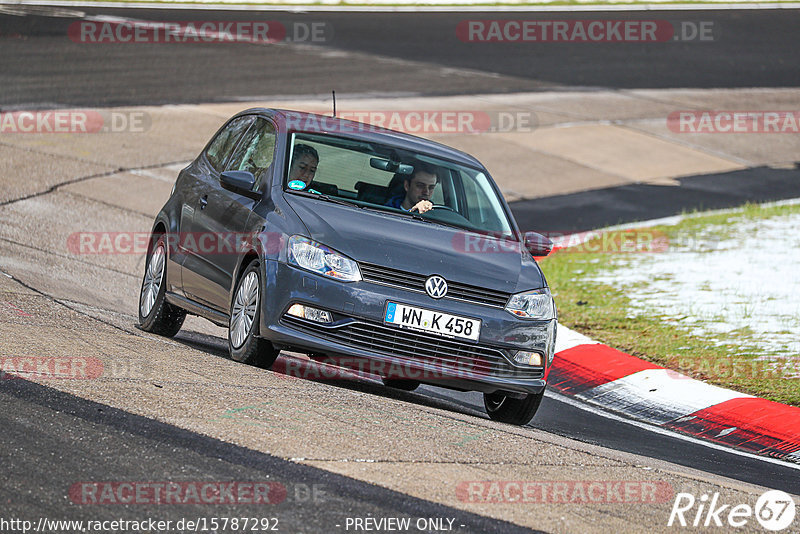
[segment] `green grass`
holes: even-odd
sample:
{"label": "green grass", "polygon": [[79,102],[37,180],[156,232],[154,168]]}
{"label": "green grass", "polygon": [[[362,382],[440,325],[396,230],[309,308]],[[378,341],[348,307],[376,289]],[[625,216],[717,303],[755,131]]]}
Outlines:
{"label": "green grass", "polygon": [[[639,311],[635,312],[623,288],[586,280],[616,270],[615,260],[625,254],[578,252],[565,251],[555,253],[540,262],[558,306],[559,323],[622,351],[707,382],[791,405],[800,406],[800,380],[785,377],[800,370],[800,358],[786,361],[776,357],[777,364],[764,361],[770,354],[756,345],[757,334],[746,327],[733,331],[724,336],[701,336],[682,321],[688,317],[672,317]],[[790,205],[767,207],[748,205],[734,212],[696,216],[691,215],[676,225],[654,227],[647,230],[665,234],[672,241],[693,233],[703,233],[704,237],[725,238],[729,233],[722,224],[799,213],[800,205]],[[584,250],[593,250],[591,241]],[[744,256],[758,251],[743,251]]]}

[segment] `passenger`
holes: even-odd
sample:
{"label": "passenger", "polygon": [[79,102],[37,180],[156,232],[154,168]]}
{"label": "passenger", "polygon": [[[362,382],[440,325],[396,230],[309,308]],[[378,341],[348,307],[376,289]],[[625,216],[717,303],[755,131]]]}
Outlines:
{"label": "passenger", "polygon": [[319,156],[317,151],[311,146],[304,144],[297,144],[294,147],[288,180],[290,182],[294,180],[299,180],[303,182],[307,185],[313,181],[319,161]]}
{"label": "passenger", "polygon": [[405,176],[403,182],[404,190],[405,191],[392,197],[386,202],[386,206],[406,210],[404,211],[424,213],[434,208],[433,204],[430,200],[440,179],[432,166],[423,163],[415,165],[414,173]]}

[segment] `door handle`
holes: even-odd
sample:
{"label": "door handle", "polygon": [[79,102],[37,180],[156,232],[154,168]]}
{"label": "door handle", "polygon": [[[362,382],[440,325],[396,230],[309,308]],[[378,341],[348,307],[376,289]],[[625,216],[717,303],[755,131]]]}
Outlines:
{"label": "door handle", "polygon": [[203,210],[207,207],[208,201],[208,195],[203,195],[205,196],[201,197],[199,202],[200,204],[200,209]]}

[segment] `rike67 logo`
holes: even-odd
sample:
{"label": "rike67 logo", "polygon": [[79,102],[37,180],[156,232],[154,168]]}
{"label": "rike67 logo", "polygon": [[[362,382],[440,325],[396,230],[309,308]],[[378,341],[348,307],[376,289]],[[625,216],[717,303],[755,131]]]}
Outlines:
{"label": "rike67 logo", "polygon": [[704,494],[697,498],[691,493],[677,493],[667,525],[683,527],[709,527],[740,528],[750,525],[753,518],[766,530],[776,532],[789,528],[795,519],[796,507],[794,500],[789,494],[778,490],[770,490],[759,496],[754,507],[743,503],[734,504],[724,503],[716,492],[712,495]]}

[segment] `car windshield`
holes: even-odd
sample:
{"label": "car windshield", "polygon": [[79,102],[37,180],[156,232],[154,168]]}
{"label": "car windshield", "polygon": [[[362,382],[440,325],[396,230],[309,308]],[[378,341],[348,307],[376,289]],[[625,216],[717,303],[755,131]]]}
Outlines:
{"label": "car windshield", "polygon": [[[319,196],[327,200],[344,201],[363,208],[377,209],[401,215],[423,218],[432,222],[505,237],[513,235],[510,223],[492,183],[483,171],[386,145],[327,135],[294,133],[290,144],[289,167],[284,180],[284,189],[289,192]],[[422,214],[407,211],[420,199],[429,200],[435,208]]]}

